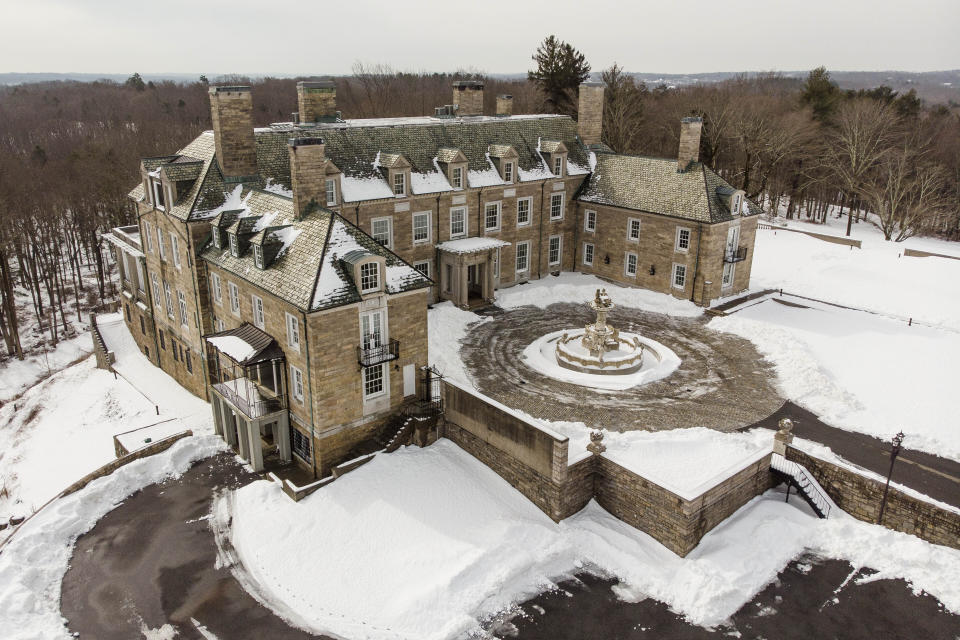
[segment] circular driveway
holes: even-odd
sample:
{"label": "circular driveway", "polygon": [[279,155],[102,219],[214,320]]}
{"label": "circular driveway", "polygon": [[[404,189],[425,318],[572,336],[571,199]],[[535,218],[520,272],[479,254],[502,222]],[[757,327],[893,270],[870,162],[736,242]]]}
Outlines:
{"label": "circular driveway", "polygon": [[620,431],[637,429],[656,430],[700,426],[729,431],[747,426],[775,412],[784,402],[771,383],[776,373],[748,340],[706,328],[709,317],[681,318],[620,307],[609,313],[609,323],[623,331],[639,333],[671,348],[681,359],[681,365],[669,378],[623,391],[608,391],[587,388],[549,378],[526,365],[520,355],[531,342],[547,333],[569,328],[580,328],[596,319],[592,310],[583,304],[559,303],[546,308],[524,307],[490,313],[492,320],[471,328],[461,347],[461,356],[476,386],[483,393],[507,405],[543,419],[554,421],[582,421],[591,427]]}

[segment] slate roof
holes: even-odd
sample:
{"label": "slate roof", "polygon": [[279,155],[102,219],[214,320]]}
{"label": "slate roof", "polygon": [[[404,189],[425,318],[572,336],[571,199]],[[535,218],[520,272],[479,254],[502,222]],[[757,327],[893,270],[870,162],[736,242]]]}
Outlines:
{"label": "slate roof", "polygon": [[[694,163],[684,172],[678,172],[676,158],[655,158],[608,153],[596,153],[596,169],[577,195],[580,200],[708,223],[723,222],[734,218],[719,190],[733,189],[725,180],[701,163]],[[749,215],[755,215],[763,212],[758,205],[748,201]]]}
{"label": "slate roof", "polygon": [[208,243],[201,255],[202,259],[274,295],[307,312],[330,308],[359,301],[360,297],[352,281],[352,275],[338,262],[346,250],[359,248],[386,258],[388,294],[429,286],[431,281],[379,243],[332,211],[322,209],[295,220],[292,200],[284,196],[236,184],[223,206],[225,210],[242,209],[241,217],[231,226],[249,226],[248,220],[257,220],[251,225],[254,232],[281,233],[286,245],[266,269],[256,268],[251,250],[236,258],[231,254],[227,242],[221,250]]}

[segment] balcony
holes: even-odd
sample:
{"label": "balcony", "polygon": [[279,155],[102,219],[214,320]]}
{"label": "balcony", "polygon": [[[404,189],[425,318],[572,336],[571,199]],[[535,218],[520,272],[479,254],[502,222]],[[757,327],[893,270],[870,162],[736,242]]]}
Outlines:
{"label": "balcony", "polygon": [[237,408],[247,417],[253,419],[267,415],[286,408],[284,398],[278,395],[270,389],[246,377],[241,377],[214,384],[212,388]]}
{"label": "balcony", "polygon": [[378,365],[382,363],[398,359],[399,357],[399,342],[393,338],[386,342],[386,343],[374,346],[376,342],[371,342],[371,346],[365,348],[363,345],[357,346],[357,353],[358,363],[364,367],[369,367]]}
{"label": "balcony", "polygon": [[724,256],[724,263],[734,263],[744,261],[747,255],[747,246],[741,246],[734,249],[727,249]]}

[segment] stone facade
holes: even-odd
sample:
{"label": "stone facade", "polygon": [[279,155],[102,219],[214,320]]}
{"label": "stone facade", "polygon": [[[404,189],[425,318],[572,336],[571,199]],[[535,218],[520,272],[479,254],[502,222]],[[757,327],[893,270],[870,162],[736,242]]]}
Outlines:
{"label": "stone facade", "polygon": [[[812,474],[838,507],[858,519],[872,524],[877,522],[884,489],[884,482],[858,474],[853,471],[811,456],[793,447],[788,445],[786,458],[803,466]],[[913,535],[933,543],[960,549],[960,514],[939,507],[932,503],[917,498],[891,487],[889,491],[882,524],[892,529]]]}

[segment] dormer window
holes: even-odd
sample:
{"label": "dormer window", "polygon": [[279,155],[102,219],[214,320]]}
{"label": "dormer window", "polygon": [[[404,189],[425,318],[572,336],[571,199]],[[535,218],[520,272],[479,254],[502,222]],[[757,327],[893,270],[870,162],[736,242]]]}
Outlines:
{"label": "dormer window", "polygon": [[393,191],[395,195],[400,196],[406,195],[406,174],[402,171],[398,171],[394,173],[393,184]]}
{"label": "dormer window", "polygon": [[462,188],[463,184],[463,167],[454,167],[451,172],[451,187],[458,189]]}
{"label": "dormer window", "polygon": [[255,266],[260,269],[264,269],[264,264],[263,249],[262,245],[254,244],[253,246],[254,258]]}
{"label": "dormer window", "polygon": [[508,183],[513,183],[514,166],[512,162],[505,162],[503,166],[503,180]]}
{"label": "dormer window", "polygon": [[553,172],[557,177],[562,176],[563,172],[563,160],[562,156],[556,156],[553,160],[553,166],[554,164]]}
{"label": "dormer window", "polygon": [[157,180],[153,180],[152,183],[154,198],[154,203],[157,208],[162,210],[165,209],[165,203],[164,192],[161,181]]}
{"label": "dormer window", "polygon": [[379,263],[375,262],[368,262],[360,266],[361,293],[363,294],[375,292],[380,290],[380,280]]}
{"label": "dormer window", "polygon": [[218,249],[222,249],[222,233],[220,229],[215,226],[212,230],[212,238],[214,247]]}
{"label": "dormer window", "polygon": [[734,215],[738,215],[741,211],[741,207],[742,199],[740,192],[735,193],[732,199],[731,213]]}
{"label": "dormer window", "polygon": [[337,204],[337,188],[336,179],[332,178],[328,178],[325,183],[326,193],[326,202],[327,206],[333,206]]}
{"label": "dormer window", "polygon": [[229,235],[229,240],[230,250],[231,254],[235,257],[239,257],[239,245],[237,236],[234,232]]}

